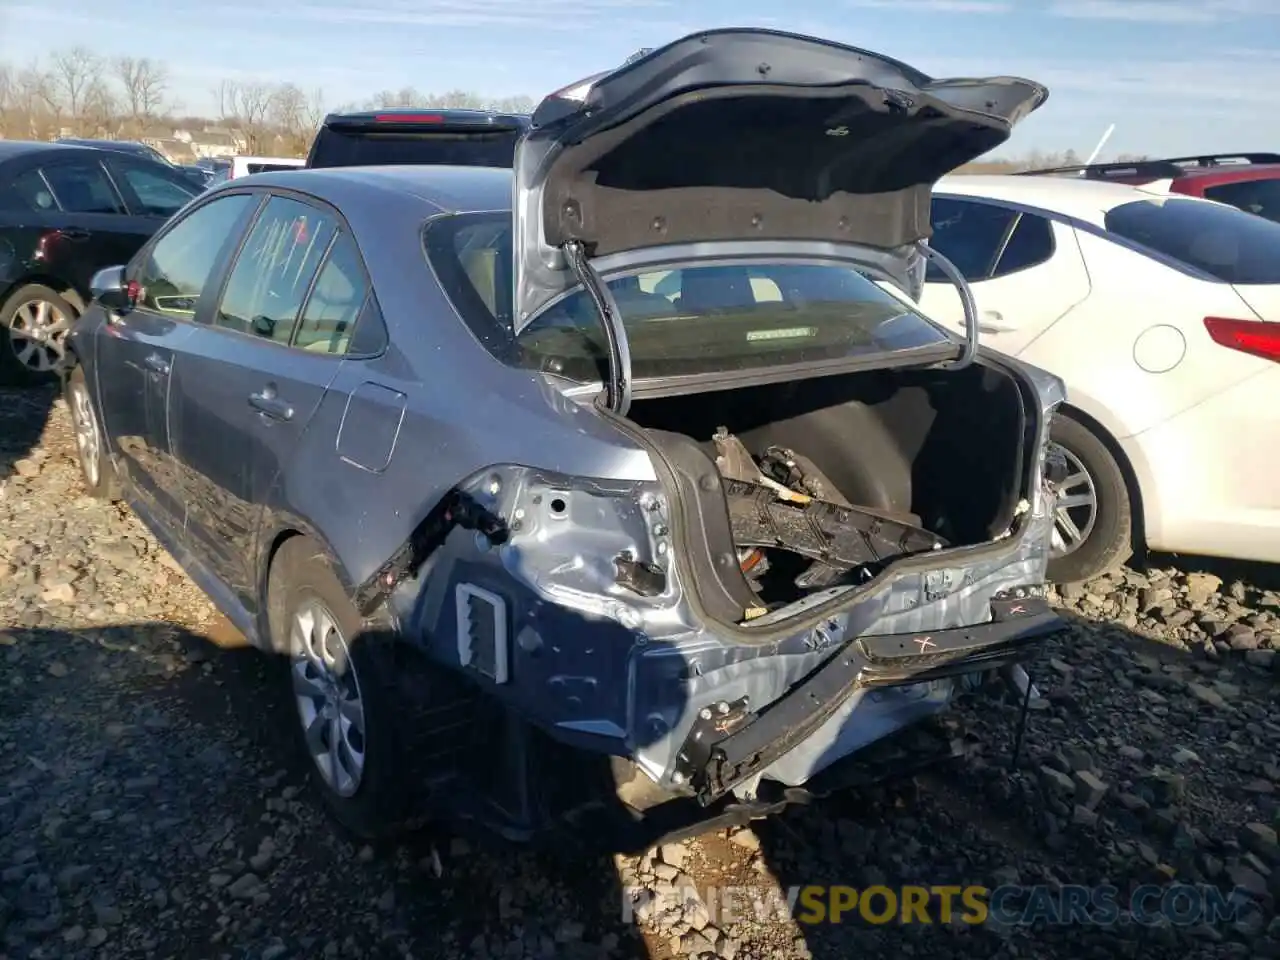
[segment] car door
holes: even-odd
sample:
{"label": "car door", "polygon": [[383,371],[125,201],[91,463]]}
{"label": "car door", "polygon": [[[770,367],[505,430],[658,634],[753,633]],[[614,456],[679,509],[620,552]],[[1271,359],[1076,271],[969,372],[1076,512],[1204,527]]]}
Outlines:
{"label": "car door", "polygon": [[[1016,357],[1046,330],[1089,295],[1091,283],[1072,227],[1029,211],[1022,211],[997,203],[939,196],[934,202],[932,216],[934,234],[929,243],[954,262],[969,283],[978,313],[982,343]],[[964,328],[964,313],[957,289],[931,264],[921,299],[922,312],[959,332]]]}
{"label": "car door", "polygon": [[253,578],[254,540],[268,494],[341,364],[350,330],[366,298],[366,285],[358,251],[335,211],[294,195],[274,195],[265,203],[229,270],[214,313],[186,344],[175,367],[171,406],[177,455],[197,492],[188,504],[187,535],[199,539],[216,562],[215,573],[252,610],[258,593]]}
{"label": "car door", "polygon": [[71,284],[82,296],[87,294],[92,275],[104,267],[128,262],[156,230],[161,222],[131,215],[123,197],[108,174],[98,151],[86,149],[66,152],[40,161],[39,174],[50,191],[58,212],[48,225],[57,228],[56,240],[46,243],[46,259],[55,270],[59,278]]}
{"label": "car door", "polygon": [[127,262],[142,243],[132,243],[119,231],[126,207],[101,164],[90,151],[70,150],[38,155],[6,165],[5,181],[0,187],[6,245],[10,269],[0,271],[18,277],[38,272],[74,287],[80,297],[87,299],[90,278],[101,267]]}
{"label": "car door", "polygon": [[118,457],[122,474],[156,520],[180,529],[185,513],[186,492],[171,456],[167,403],[175,350],[193,333],[195,318],[209,287],[239,236],[259,197],[250,193],[223,194],[187,212],[142,249],[126,269],[125,281],[137,284],[137,301],[129,311],[109,315],[95,340],[98,397],[109,442]]}

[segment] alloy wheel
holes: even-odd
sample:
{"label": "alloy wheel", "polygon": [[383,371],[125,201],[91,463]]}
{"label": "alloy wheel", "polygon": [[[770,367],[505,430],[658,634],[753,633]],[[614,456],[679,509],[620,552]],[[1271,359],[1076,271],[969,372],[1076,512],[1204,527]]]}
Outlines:
{"label": "alloy wheel", "polygon": [[1054,489],[1057,498],[1054,517],[1054,527],[1050,555],[1055,559],[1073,553],[1082,546],[1092,532],[1097,518],[1097,490],[1092,476],[1081,460],[1066,448],[1052,443],[1052,448],[1064,458],[1067,464],[1067,475]]}
{"label": "alloy wheel", "polygon": [[66,352],[65,339],[72,325],[72,318],[57,306],[44,299],[36,299],[27,302],[18,307],[10,320],[8,332],[10,347],[20,364],[28,370],[38,373],[48,373],[61,367]]}
{"label": "alloy wheel", "polygon": [[351,797],[359,789],[364,771],[366,751],[365,716],[356,669],[335,616],[317,598],[308,598],[301,603],[293,618],[290,637],[292,685],[307,748],[325,784],[341,797]]}
{"label": "alloy wheel", "polygon": [[73,383],[71,390],[71,411],[76,438],[79,459],[89,487],[96,487],[100,479],[102,441],[87,389],[80,383]]}

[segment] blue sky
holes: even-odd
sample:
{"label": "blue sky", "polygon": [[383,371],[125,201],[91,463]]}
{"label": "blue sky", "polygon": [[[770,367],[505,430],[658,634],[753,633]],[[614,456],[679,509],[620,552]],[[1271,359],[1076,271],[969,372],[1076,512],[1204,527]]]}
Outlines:
{"label": "blue sky", "polygon": [[413,86],[426,92],[461,88],[491,95],[540,95],[618,63],[642,46],[656,46],[688,32],[716,26],[765,26],[828,37],[897,57],[934,76],[1020,75],[1045,83],[1052,91],[1047,105],[1020,127],[1001,154],[1072,148],[1087,155],[1110,123],[1117,124],[1105,154],[1280,149],[1280,0],[658,0],[217,0],[113,0],[109,5],[80,0],[0,0],[0,61],[22,65],[54,46],[83,44],[106,56],[149,56],[169,62],[173,95],[194,113],[212,110],[211,90],[222,79],[296,82],[305,89],[321,88],[329,105],[358,101],[381,89]]}

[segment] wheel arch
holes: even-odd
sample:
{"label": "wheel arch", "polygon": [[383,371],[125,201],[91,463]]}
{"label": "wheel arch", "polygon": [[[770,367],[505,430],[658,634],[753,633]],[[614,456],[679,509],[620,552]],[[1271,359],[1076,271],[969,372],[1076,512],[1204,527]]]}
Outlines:
{"label": "wheel arch", "polygon": [[277,525],[272,533],[264,535],[260,541],[259,558],[256,577],[258,598],[257,625],[264,649],[271,649],[273,644],[270,614],[270,586],[271,572],[281,551],[288,542],[303,538],[311,541],[326,557],[344,590],[354,603],[355,586],[349,572],[325,537],[311,525],[295,518]]}
{"label": "wheel arch", "polygon": [[1060,405],[1058,415],[1069,417],[1087,429],[1104,445],[1115,460],[1123,475],[1130,503],[1133,547],[1136,556],[1146,552],[1146,525],[1142,491],[1138,475],[1125,451],[1111,432],[1098,419],[1068,401]]}
{"label": "wheel arch", "polygon": [[75,286],[54,275],[31,271],[6,285],[0,298],[0,302],[6,302],[23,288],[34,285],[47,287],[55,291],[77,311],[77,315],[83,314],[88,302]]}

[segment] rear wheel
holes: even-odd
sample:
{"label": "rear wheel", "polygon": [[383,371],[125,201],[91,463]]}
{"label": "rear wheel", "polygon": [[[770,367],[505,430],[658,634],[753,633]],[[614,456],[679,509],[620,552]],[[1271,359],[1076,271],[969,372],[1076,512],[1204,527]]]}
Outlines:
{"label": "rear wheel", "polygon": [[1066,414],[1058,414],[1051,425],[1051,443],[1061,451],[1067,462],[1067,476],[1057,487],[1058,499],[1048,577],[1052,582],[1067,583],[1084,581],[1119,568],[1132,556],[1133,527],[1130,493],[1124,474],[1108,446],[1086,426]]}
{"label": "rear wheel", "polygon": [[303,536],[286,541],[277,554],[270,571],[269,604],[272,638],[276,650],[289,654],[288,695],[293,701],[297,739],[323,801],[339,824],[362,839],[381,839],[405,828],[412,805],[401,726],[405,714],[397,708],[396,647],[390,638],[372,631],[348,598],[325,553]]}
{"label": "rear wheel", "polygon": [[55,290],[39,284],[29,284],[14,292],[0,309],[0,383],[15,385],[32,385],[52,380],[65,363],[66,353],[65,339],[78,315],[76,308]]}

